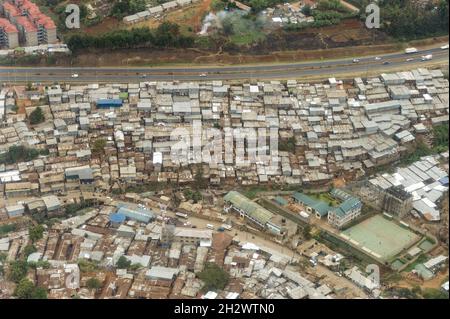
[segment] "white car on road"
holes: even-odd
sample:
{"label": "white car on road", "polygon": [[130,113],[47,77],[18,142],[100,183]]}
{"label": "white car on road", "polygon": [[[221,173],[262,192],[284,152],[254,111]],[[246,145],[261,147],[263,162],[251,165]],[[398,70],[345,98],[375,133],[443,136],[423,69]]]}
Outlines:
{"label": "white car on road", "polygon": [[78,78],[80,76],[76,73],[74,73],[70,75],[72,76],[70,77],[74,78]]}

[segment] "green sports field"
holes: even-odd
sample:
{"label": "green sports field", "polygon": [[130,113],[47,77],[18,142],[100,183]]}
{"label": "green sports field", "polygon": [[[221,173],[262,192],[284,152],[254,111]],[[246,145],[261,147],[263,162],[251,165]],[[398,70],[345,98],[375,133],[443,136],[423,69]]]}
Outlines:
{"label": "green sports field", "polygon": [[363,250],[370,253],[380,259],[386,261],[412,245],[420,239],[420,237],[411,231],[385,218],[381,215],[376,215],[344,231],[343,235],[348,237],[351,242]]}

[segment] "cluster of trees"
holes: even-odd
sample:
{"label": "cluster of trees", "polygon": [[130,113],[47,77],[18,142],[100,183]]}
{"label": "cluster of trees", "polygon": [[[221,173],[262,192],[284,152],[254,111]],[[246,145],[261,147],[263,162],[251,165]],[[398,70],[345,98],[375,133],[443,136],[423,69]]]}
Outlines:
{"label": "cluster of trees", "polygon": [[111,15],[119,19],[123,18],[124,16],[131,15],[138,12],[144,11],[146,8],[146,4],[145,0],[119,0],[114,3],[114,4],[111,10]]}
{"label": "cluster of trees", "polygon": [[259,12],[264,10],[268,8],[269,7],[273,7],[279,4],[287,2],[284,0],[246,0],[244,1],[240,1],[247,5],[251,6],[253,12]]}
{"label": "cluster of trees", "polygon": [[405,157],[401,159],[400,163],[402,166],[406,166],[418,161],[421,157],[439,153],[444,152],[448,150],[449,136],[449,124],[442,124],[433,127],[434,142],[432,148],[419,139],[416,143],[414,151],[409,154]]}
{"label": "cluster of trees", "polygon": [[79,52],[80,50],[93,48],[96,49],[119,49],[140,48],[151,47],[162,48],[179,47],[184,48],[191,47],[194,43],[194,38],[189,36],[182,35],[178,25],[170,22],[164,22],[155,29],[150,29],[146,27],[138,28],[134,28],[131,30],[117,30],[97,36],[93,36],[84,34],[77,34],[70,37],[67,42],[68,47],[74,52]]}
{"label": "cluster of trees", "polygon": [[[40,262],[36,264],[29,264],[26,260],[29,255],[37,251],[37,250],[33,243],[43,237],[44,226],[38,225],[29,228],[29,236],[32,243],[25,246],[20,258],[9,263],[9,268],[8,279],[16,283],[17,284],[13,295],[21,299],[47,299],[47,292],[45,288],[36,286],[27,278],[27,274],[30,267],[34,268],[40,266],[47,268],[49,267],[48,262]],[[1,272],[3,272],[2,268]]]}
{"label": "cluster of trees", "polygon": [[411,1],[399,0],[381,1],[381,17],[384,30],[389,34],[398,38],[415,38],[441,34],[448,34],[448,27],[449,11],[448,0],[441,0],[437,6],[430,2],[423,8],[418,7],[418,4]]}
{"label": "cluster of trees", "polygon": [[449,124],[441,124],[443,125],[438,125],[433,127],[434,144],[433,147],[434,151],[438,153],[443,152],[448,150],[449,140]]}
{"label": "cluster of trees", "polygon": [[193,191],[190,189],[185,189],[183,193],[184,197],[188,200],[193,200],[195,204],[196,203],[202,200],[202,195],[198,190],[194,191]]}
{"label": "cluster of trees", "polygon": [[130,260],[123,256],[121,256],[118,260],[116,264],[116,267],[119,269],[127,269],[133,271],[134,271],[142,267],[142,265],[140,264],[132,264]]}
{"label": "cluster of trees", "polygon": [[410,289],[406,288],[393,288],[387,292],[387,296],[394,296],[406,299],[448,299],[449,297],[448,293],[438,289],[430,288],[421,289],[421,286],[416,286]]}
{"label": "cluster of trees", "polygon": [[34,148],[29,148],[25,146],[21,145],[18,146],[14,145],[9,147],[8,151],[6,153],[0,154],[0,164],[14,164],[14,163],[30,161],[36,158],[40,155],[48,155],[48,149],[42,150],[38,150]]}
{"label": "cluster of trees", "polygon": [[202,272],[198,273],[198,277],[204,282],[203,291],[218,290],[223,290],[227,284],[229,280],[229,274],[224,270],[217,265],[213,263],[206,263],[204,268]]}
{"label": "cluster of trees", "polygon": [[17,284],[14,293],[15,296],[21,299],[47,299],[47,292],[44,288],[35,286],[26,276],[28,272],[29,266],[25,260],[20,259],[10,263],[9,272],[9,279]]}
{"label": "cluster of trees", "polygon": [[0,253],[0,275],[1,277],[4,273],[4,265],[3,267],[5,260],[6,262],[7,255],[4,253]]}
{"label": "cluster of trees", "polygon": [[20,280],[15,289],[14,294],[17,297],[21,299],[47,299],[47,292],[45,288],[35,286],[28,278],[22,278],[24,279]]}
{"label": "cluster of trees", "polygon": [[[406,0],[380,0],[378,3],[380,10],[381,29],[390,35],[397,38],[404,39],[411,39],[444,34],[448,34],[449,4],[449,0],[429,1],[424,6],[423,2]],[[372,0],[350,0],[350,2],[361,8],[361,18],[365,20],[366,14],[364,9]]]}

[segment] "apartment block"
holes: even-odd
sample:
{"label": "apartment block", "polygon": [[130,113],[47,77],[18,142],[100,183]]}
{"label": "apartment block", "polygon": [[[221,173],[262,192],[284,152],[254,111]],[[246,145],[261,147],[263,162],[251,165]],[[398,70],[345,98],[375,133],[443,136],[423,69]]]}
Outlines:
{"label": "apartment block", "polygon": [[2,18],[0,18],[0,47],[13,48],[19,46],[19,38],[18,33],[19,35],[17,28],[6,19]]}
{"label": "apartment block", "polygon": [[41,12],[38,6],[29,0],[10,0],[0,3],[0,12],[8,21],[16,27],[19,33],[18,39],[21,44],[25,46],[35,46],[41,44],[49,44],[57,42],[57,32],[55,23],[51,18]]}

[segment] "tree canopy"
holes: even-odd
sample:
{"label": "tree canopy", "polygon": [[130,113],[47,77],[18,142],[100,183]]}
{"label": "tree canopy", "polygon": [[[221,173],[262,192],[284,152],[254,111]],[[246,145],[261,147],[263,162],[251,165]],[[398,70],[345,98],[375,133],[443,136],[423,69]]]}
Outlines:
{"label": "tree canopy", "polygon": [[9,274],[9,279],[14,282],[18,283],[27,275],[28,269],[28,265],[26,261],[22,260],[15,260],[10,263]]}
{"label": "tree canopy", "polygon": [[182,35],[177,24],[166,21],[162,23],[155,29],[151,29],[147,27],[138,28],[134,28],[130,30],[116,30],[97,36],[93,36],[85,34],[76,34],[70,37],[67,42],[68,47],[74,52],[84,49],[119,49],[156,47],[157,48],[178,48],[176,47],[186,48],[191,47],[194,43],[193,37]]}
{"label": "tree canopy", "polygon": [[220,290],[224,289],[227,284],[229,280],[229,274],[224,270],[217,265],[213,263],[207,263],[204,268],[202,272],[198,273],[198,277],[204,282],[203,291],[215,290]]}
{"label": "tree canopy", "polygon": [[34,148],[29,148],[25,146],[21,145],[17,146],[15,145],[11,145],[6,153],[0,154],[0,164],[14,164],[14,163],[30,161],[36,158],[40,155],[47,155],[49,150],[38,150]]}
{"label": "tree canopy", "polygon": [[44,227],[41,225],[36,225],[38,226],[33,226],[29,228],[29,236],[31,241],[34,242],[42,238],[43,237]]}
{"label": "tree canopy", "polygon": [[86,284],[89,289],[94,289],[96,290],[101,288],[102,287],[102,283],[96,278],[91,278],[87,280]]}
{"label": "tree canopy", "polygon": [[131,261],[129,261],[126,257],[122,256],[117,260],[116,267],[119,269],[128,269],[131,265]]}
{"label": "tree canopy", "polygon": [[36,109],[31,112],[29,116],[30,124],[37,124],[41,123],[45,121],[45,117],[41,107],[37,106]]}
{"label": "tree canopy", "polygon": [[17,297],[21,299],[46,299],[47,297],[47,292],[44,288],[40,287],[36,287],[29,279],[25,278],[23,278],[18,284],[15,289],[14,294]]}
{"label": "tree canopy", "polygon": [[95,140],[92,147],[92,153],[97,155],[105,153],[104,152],[104,148],[106,147],[106,143],[107,143],[105,139],[101,138],[96,140]]}

